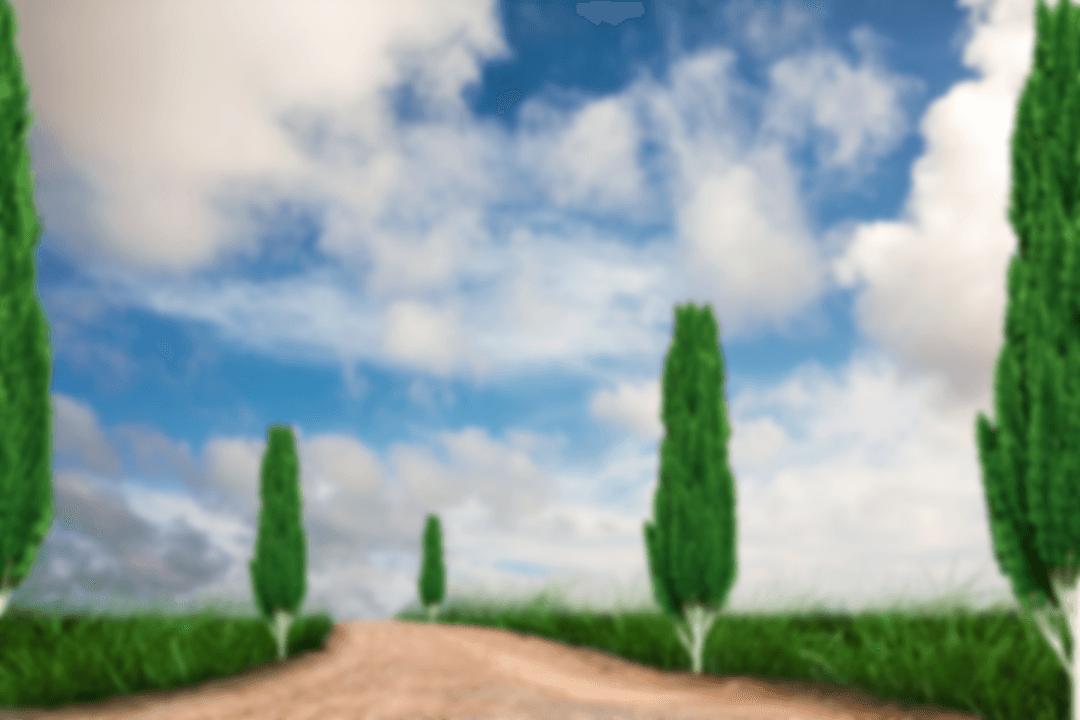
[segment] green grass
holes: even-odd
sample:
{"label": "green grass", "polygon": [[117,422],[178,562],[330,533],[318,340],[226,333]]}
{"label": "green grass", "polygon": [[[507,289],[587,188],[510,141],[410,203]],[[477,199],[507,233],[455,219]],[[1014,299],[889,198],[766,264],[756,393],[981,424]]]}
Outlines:
{"label": "green grass", "polygon": [[[813,604],[800,611],[788,610],[753,613],[724,609],[711,629],[705,647],[703,673],[719,675],[747,675],[767,679],[836,683],[903,704],[931,704],[993,720],[1068,720],[1069,678],[1032,621],[1002,606],[977,612],[962,604],[947,608],[941,600],[925,607],[891,605],[886,609],[853,613],[828,612]],[[0,707],[51,707],[104,700],[118,694],[181,687],[239,673],[276,661],[276,648],[267,624],[249,608],[241,614],[213,606],[198,614],[135,613],[107,616],[14,606],[0,618]],[[501,628],[604,651],[644,665],[670,670],[689,671],[690,657],[674,634],[674,624],[650,602],[631,607],[618,602],[612,612],[569,606],[564,591],[520,601],[466,600],[446,603],[437,617],[437,623]],[[289,657],[322,648],[335,622],[328,612],[301,615],[289,631]],[[426,612],[416,604],[393,616],[399,621],[428,623]],[[1065,633],[1065,651],[1070,653],[1070,641]]]}
{"label": "green grass", "polygon": [[[115,615],[26,608],[14,603],[0,619],[0,707],[51,707],[104,700],[119,694],[182,687],[236,674],[277,660],[277,647],[266,622],[252,611],[242,614],[215,605],[187,616],[161,610],[160,606],[149,612]],[[307,614],[304,609],[288,631],[288,658],[322,648],[335,623],[330,613]]]}

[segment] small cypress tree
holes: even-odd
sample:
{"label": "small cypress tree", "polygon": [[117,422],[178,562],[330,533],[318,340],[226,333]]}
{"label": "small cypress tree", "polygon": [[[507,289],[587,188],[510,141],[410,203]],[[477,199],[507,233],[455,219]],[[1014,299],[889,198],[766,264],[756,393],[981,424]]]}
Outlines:
{"label": "small cypress tree", "polygon": [[423,554],[422,567],[418,583],[419,592],[422,603],[428,608],[429,622],[433,622],[437,612],[437,605],[443,601],[445,589],[445,568],[443,556],[441,531],[439,519],[435,514],[428,514],[423,539]]}
{"label": "small cypress tree", "polygon": [[700,673],[705,639],[736,577],[734,478],[727,459],[727,443],[730,433],[723,393],[724,368],[719,349],[718,328],[710,305],[699,310],[690,303],[675,309],[674,338],[665,360],[663,376],[662,413],[665,435],[660,447],[659,483],[654,499],[654,523],[645,523],[645,540],[654,594],[665,613],[677,620],[685,617],[693,636],[682,627],[676,627],[676,634],[691,656],[693,672]]}
{"label": "small cypress tree", "polygon": [[299,464],[293,432],[288,426],[276,425],[268,428],[268,440],[260,471],[260,490],[262,505],[260,512],[255,556],[249,565],[255,598],[262,614],[270,621],[277,644],[279,660],[285,659],[288,629],[302,602],[305,593],[306,555],[306,541],[302,524],[299,482]]}

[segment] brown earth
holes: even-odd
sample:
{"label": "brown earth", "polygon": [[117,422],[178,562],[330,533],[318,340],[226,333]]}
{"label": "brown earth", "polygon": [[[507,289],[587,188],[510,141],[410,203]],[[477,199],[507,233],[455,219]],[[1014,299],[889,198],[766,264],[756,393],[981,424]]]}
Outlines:
{"label": "brown earth", "polygon": [[0,708],[0,720],[165,720],[691,720],[977,720],[976,716],[925,706],[906,708],[834,684],[766,681],[743,676],[705,677],[688,671],[661,671],[601,652],[492,628],[385,621],[350,621],[335,626],[325,648],[227,678],[180,689],[139,693],[90,704],[71,705],[58,709]]}

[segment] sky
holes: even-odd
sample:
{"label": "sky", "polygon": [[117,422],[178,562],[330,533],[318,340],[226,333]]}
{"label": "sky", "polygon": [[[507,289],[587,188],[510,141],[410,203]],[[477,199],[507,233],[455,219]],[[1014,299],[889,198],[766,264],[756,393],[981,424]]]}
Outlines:
{"label": "sky", "polygon": [[1007,217],[1014,110],[1032,63],[1035,0],[784,0],[648,0],[640,2],[365,0],[89,0],[70,4],[13,0],[33,126],[29,141],[41,235],[37,282],[52,341],[54,521],[12,605],[106,611],[223,607],[254,616],[250,574],[259,508],[259,469],[270,423],[290,424],[297,438],[308,554],[304,613],[330,611],[337,620],[385,619],[416,604],[425,516],[441,518],[449,605],[462,598],[516,601],[553,587],[582,609],[654,608],[643,537],[657,488],[661,376],[677,304],[711,305],[719,322],[736,499],[737,576],[723,608],[730,613],[816,608],[854,611],[968,594],[963,606],[1017,605],[993,555],[975,436],[977,413],[993,416],[993,374],[1003,337],[1007,265],[1018,244]]}

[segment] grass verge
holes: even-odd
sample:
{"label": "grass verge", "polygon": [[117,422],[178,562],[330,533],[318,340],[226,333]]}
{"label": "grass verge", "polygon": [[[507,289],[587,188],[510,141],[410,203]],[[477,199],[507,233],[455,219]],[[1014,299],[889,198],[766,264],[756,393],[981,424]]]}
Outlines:
{"label": "grass verge", "polygon": [[[277,647],[265,620],[256,615],[242,616],[212,606],[191,615],[167,614],[161,611],[120,616],[22,608],[14,604],[0,619],[0,707],[53,708],[70,704],[101,701],[122,694],[190,686],[216,678],[232,676],[277,660]],[[335,623],[329,613],[298,616],[288,633],[288,658],[322,648]]]}

